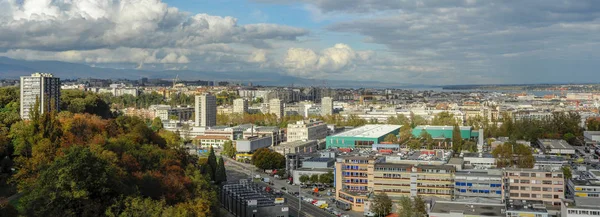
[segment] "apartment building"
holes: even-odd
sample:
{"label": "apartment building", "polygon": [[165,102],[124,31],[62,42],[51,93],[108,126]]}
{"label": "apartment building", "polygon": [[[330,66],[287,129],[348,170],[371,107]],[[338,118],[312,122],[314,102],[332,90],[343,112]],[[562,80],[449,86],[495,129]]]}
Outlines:
{"label": "apartment building", "polygon": [[323,97],[321,100],[321,115],[325,116],[334,114],[333,113],[333,99],[330,97]]}
{"label": "apartment building", "polygon": [[288,124],[287,131],[287,142],[299,141],[316,140],[325,139],[328,133],[328,129],[326,124],[322,121],[310,120],[306,121],[302,120],[292,124]]}
{"label": "apartment building", "polygon": [[30,76],[24,76],[20,77],[20,117],[25,120],[29,119],[30,114],[37,99],[40,105],[39,110],[41,114],[48,112],[52,109],[60,110],[60,78],[55,77],[51,74],[47,73],[34,73]]}
{"label": "apartment building", "polygon": [[503,176],[503,197],[505,201],[512,200],[522,200],[541,201],[548,206],[560,206],[563,198],[564,200],[565,186],[564,179],[562,171],[541,170],[527,169],[505,169]]}
{"label": "apartment building", "polygon": [[155,117],[159,117],[162,120],[172,120],[174,119],[180,121],[186,121],[191,120],[194,112],[194,108],[190,107],[176,107],[164,106],[160,106],[155,109]]}
{"label": "apartment building", "polygon": [[284,115],[284,106],[283,101],[277,98],[276,98],[269,100],[269,112],[270,114],[274,114],[278,117],[276,118],[282,118]]}
{"label": "apartment building", "polygon": [[201,95],[195,95],[195,125],[202,127],[211,127],[216,125],[216,117],[217,113],[216,98],[214,95],[208,94]]}
{"label": "apartment building", "polygon": [[240,98],[233,100],[233,113],[243,114],[248,113],[248,100],[247,100],[243,98]]}

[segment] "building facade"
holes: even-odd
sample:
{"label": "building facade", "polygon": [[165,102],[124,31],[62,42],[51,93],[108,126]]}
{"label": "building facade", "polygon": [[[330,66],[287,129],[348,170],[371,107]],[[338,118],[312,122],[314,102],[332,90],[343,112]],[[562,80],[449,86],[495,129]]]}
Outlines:
{"label": "building facade", "polygon": [[527,169],[505,169],[503,176],[503,197],[505,201],[514,200],[521,200],[540,201],[549,206],[560,206],[562,199],[564,199],[565,186],[563,174],[561,170],[555,171]]}
{"label": "building facade", "polygon": [[326,138],[328,131],[327,125],[324,122],[315,120],[303,121],[304,120],[296,122],[295,124],[288,124],[287,131],[287,142],[299,141],[314,140],[318,140]]}
{"label": "building facade", "polygon": [[326,144],[327,148],[366,148],[371,149],[373,144],[378,144],[384,141],[385,136],[389,134],[399,135],[399,129],[403,126],[399,125],[365,125],[360,127],[347,131],[334,135],[326,137]]}
{"label": "building facade", "polygon": [[195,95],[195,125],[202,127],[211,127],[216,125],[217,106],[216,105],[216,97],[212,95],[208,94],[201,95]]}
{"label": "building facade", "polygon": [[30,119],[30,114],[35,104],[37,99],[39,102],[39,108],[40,114],[51,111],[52,108],[60,112],[60,78],[55,77],[51,74],[47,73],[35,73],[30,76],[22,76],[20,79],[20,115],[22,119],[26,120]]}
{"label": "building facade", "polygon": [[333,99],[330,97],[323,97],[321,100],[321,115],[323,116],[332,115],[333,113]]}
{"label": "building facade", "polygon": [[493,199],[501,201],[502,197],[502,170],[489,170],[484,172],[466,171],[457,171],[454,178],[455,179],[454,196],[455,199],[484,198]]}
{"label": "building facade", "polygon": [[233,100],[233,113],[243,114],[248,113],[248,100],[247,100],[243,98],[240,98]]}
{"label": "building facade", "polygon": [[283,100],[282,102],[279,98],[269,99],[269,113],[271,114],[275,114],[278,118],[282,118],[284,115],[284,107]]}

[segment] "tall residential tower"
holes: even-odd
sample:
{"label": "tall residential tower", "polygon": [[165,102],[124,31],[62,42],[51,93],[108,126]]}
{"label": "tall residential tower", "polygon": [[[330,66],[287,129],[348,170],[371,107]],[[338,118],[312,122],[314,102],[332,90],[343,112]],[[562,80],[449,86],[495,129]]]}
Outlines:
{"label": "tall residential tower", "polygon": [[248,112],[248,102],[246,99],[242,98],[238,98],[238,99],[233,100],[233,113],[235,113],[244,114]]}
{"label": "tall residential tower", "polygon": [[282,118],[284,115],[284,106],[283,102],[279,99],[278,98],[274,98],[274,99],[269,100],[269,113],[274,114],[278,117],[276,118]]}
{"label": "tall residential tower", "polygon": [[26,120],[30,118],[30,114],[37,99],[39,99],[40,107],[40,114],[47,112],[54,108],[59,112],[60,98],[60,78],[55,77],[51,74],[47,73],[35,73],[30,76],[22,76],[20,79],[20,115],[22,119]]}
{"label": "tall residential tower", "polygon": [[217,114],[216,97],[210,94],[205,94],[201,95],[195,95],[195,125],[203,127],[211,127],[216,125],[216,116]]}
{"label": "tall residential tower", "polygon": [[333,99],[330,97],[323,97],[321,101],[321,112],[322,116],[332,115],[333,113]]}

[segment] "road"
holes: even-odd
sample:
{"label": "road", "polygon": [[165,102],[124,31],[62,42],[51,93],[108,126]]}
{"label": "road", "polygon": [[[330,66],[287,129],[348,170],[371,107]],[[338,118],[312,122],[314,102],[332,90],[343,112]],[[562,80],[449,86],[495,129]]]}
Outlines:
{"label": "road", "polygon": [[[299,217],[334,217],[334,215],[329,213],[324,210],[317,207],[309,203],[302,201],[300,206],[299,198],[289,194],[287,192],[283,192],[283,196],[289,206],[290,210],[290,216],[298,217],[298,209],[300,208],[301,212]],[[254,173],[255,167],[251,165],[240,163],[230,159],[224,158],[226,161],[226,167],[228,178],[229,179],[231,175],[234,180],[241,178],[240,176],[246,175],[246,178],[252,177],[257,173]],[[280,180],[273,180],[274,185],[270,187],[278,191],[282,187],[290,188],[286,186],[285,182]],[[258,182],[259,184],[264,186],[268,186],[267,184],[262,182]]]}

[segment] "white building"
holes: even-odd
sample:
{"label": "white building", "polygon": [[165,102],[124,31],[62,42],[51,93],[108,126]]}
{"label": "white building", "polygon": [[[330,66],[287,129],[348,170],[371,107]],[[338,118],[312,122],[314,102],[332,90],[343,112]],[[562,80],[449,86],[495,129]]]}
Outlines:
{"label": "white building", "polygon": [[274,99],[269,100],[269,113],[271,114],[275,114],[278,118],[282,118],[284,115],[284,106],[283,102],[279,99],[276,98]]}
{"label": "white building", "polygon": [[333,99],[330,97],[323,97],[321,100],[321,112],[322,116],[331,115],[333,114]]}
{"label": "white building", "polygon": [[328,133],[328,128],[326,124],[322,121],[310,120],[306,121],[302,120],[303,121],[298,121],[294,124],[288,124],[287,131],[287,141],[290,142],[297,141],[316,140],[325,139]]}
{"label": "white building", "polygon": [[172,117],[176,117],[176,120],[181,121],[186,121],[191,120],[193,112],[194,112],[194,108],[188,107],[179,107],[171,108],[170,106],[166,107],[164,106],[160,106],[155,109],[155,117],[158,117],[162,120],[168,120]]}
{"label": "white building", "polygon": [[37,98],[39,100],[40,108],[40,115],[53,109],[60,110],[60,78],[55,77],[51,74],[47,73],[35,73],[30,76],[22,76],[20,79],[20,115],[22,119],[26,120],[30,118],[29,116],[32,108],[35,104]]}
{"label": "white building", "polygon": [[216,97],[212,95],[208,94],[201,95],[195,95],[195,125],[203,127],[211,127],[216,125],[217,106],[216,105]]}
{"label": "white building", "polygon": [[233,100],[233,113],[243,114],[248,113],[248,102],[246,99],[242,98],[238,98],[238,99]]}

